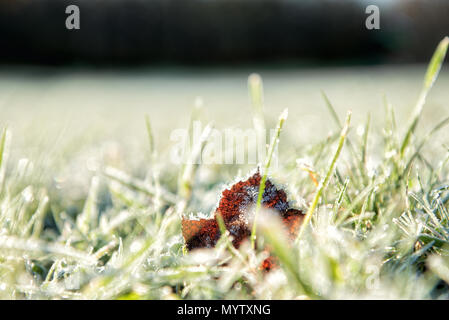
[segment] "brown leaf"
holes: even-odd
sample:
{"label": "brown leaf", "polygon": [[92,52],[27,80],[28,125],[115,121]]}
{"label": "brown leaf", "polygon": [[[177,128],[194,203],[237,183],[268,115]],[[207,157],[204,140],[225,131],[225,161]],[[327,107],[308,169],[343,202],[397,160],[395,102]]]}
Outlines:
{"label": "brown leaf", "polygon": [[[233,237],[233,244],[237,249],[245,239],[249,238],[250,234],[250,226],[246,215],[249,208],[256,204],[261,177],[259,172],[256,173],[244,181],[240,181],[236,183],[229,189],[224,190],[217,209],[212,219],[189,220],[183,218],[182,223],[182,231],[186,244],[188,250],[199,248],[209,248],[214,246],[220,237],[220,233],[216,217],[217,213],[220,213],[227,229]],[[289,208],[286,192],[279,188],[279,189],[267,178],[264,193],[262,199],[262,206],[270,209],[278,214],[286,228],[287,233],[292,240],[295,237],[303,220],[304,216],[300,210]],[[261,268],[265,270],[271,270],[275,264],[275,258],[269,257],[263,263]]]}

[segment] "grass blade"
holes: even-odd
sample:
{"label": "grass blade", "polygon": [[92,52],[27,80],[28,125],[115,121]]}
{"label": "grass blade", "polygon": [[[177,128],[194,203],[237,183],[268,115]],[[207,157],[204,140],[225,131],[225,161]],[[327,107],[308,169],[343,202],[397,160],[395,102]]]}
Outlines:
{"label": "grass blade", "polygon": [[331,162],[329,168],[325,177],[321,181],[312,203],[307,212],[296,239],[296,242],[298,242],[305,230],[318,204],[319,199],[320,199],[324,189],[326,188],[330,178],[334,170],[335,165],[338,159],[345,141],[349,128],[351,116],[351,111],[349,111],[346,118],[345,124],[341,132],[339,141],[337,149]]}
{"label": "grass blade", "polygon": [[38,254],[43,252],[55,255],[60,257],[64,257],[76,261],[81,261],[87,264],[94,264],[98,261],[93,255],[87,254],[83,252],[68,246],[57,243],[51,243],[44,241],[36,239],[24,239],[12,236],[0,236],[0,252],[5,253],[7,250],[34,253]]}
{"label": "grass blade", "polygon": [[262,78],[257,74],[251,74],[248,78],[248,89],[250,97],[253,113],[253,124],[256,131],[258,144],[258,153],[259,159],[263,159],[266,154],[266,144],[265,146],[266,137],[264,113],[264,106],[263,85]]}
{"label": "grass blade", "polygon": [[154,159],[155,151],[154,138],[153,134],[150,120],[149,115],[145,115],[145,122],[147,131],[149,146],[149,152],[152,162]]}
{"label": "grass blade", "polygon": [[283,126],[288,116],[288,109],[285,109],[280,116],[275,135],[271,141],[267,157],[266,157],[263,175],[260,184],[259,189],[254,218],[251,235],[251,244],[252,248],[255,248],[255,244],[257,224],[257,219],[261,206],[263,194],[265,190],[265,185],[268,174],[268,172],[271,162],[274,151],[277,146],[279,142],[279,137]]}
{"label": "grass blade", "polygon": [[99,180],[98,176],[94,176],[91,181],[91,184],[88,196],[86,200],[84,208],[82,213],[78,215],[76,223],[80,231],[86,236],[88,236],[89,231],[96,227],[97,222],[98,218],[98,208],[97,203],[99,187]]}
{"label": "grass blade", "polygon": [[0,138],[0,192],[2,191],[4,180],[6,169],[6,164],[8,156],[9,146],[9,131],[5,128],[2,133],[1,137]]}
{"label": "grass blade", "polygon": [[400,155],[402,159],[406,149],[410,142],[410,139],[415,130],[421,116],[426,99],[427,96],[434,83],[437,78],[442,65],[445,58],[449,43],[449,38],[445,37],[439,44],[433,55],[431,60],[428,66],[424,80],[423,87],[420,94],[413,113],[412,114],[412,119],[411,121],[400,148]]}

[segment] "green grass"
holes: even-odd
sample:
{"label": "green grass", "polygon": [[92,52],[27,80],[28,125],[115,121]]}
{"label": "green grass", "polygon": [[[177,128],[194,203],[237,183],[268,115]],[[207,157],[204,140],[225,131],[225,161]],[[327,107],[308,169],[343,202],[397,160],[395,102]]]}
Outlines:
{"label": "green grass", "polygon": [[[321,120],[330,128],[332,118],[337,128],[317,144],[295,145],[295,140],[286,129],[280,137],[278,167],[270,166],[281,128],[289,126],[289,120],[282,118],[266,159],[263,173],[286,187],[290,198],[308,214],[296,242],[287,240],[278,221],[258,207],[254,232],[257,250],[249,241],[238,250],[232,247],[228,233],[223,232],[216,248],[189,253],[185,250],[180,228],[181,216],[193,212],[209,212],[224,185],[232,183],[236,174],[244,176],[250,168],[227,165],[191,165],[173,166],[160,148],[151,114],[143,120],[142,129],[148,137],[147,149],[138,151],[146,158],[146,167],[128,170],[121,165],[95,166],[84,201],[76,202],[68,191],[77,176],[65,178],[69,188],[59,189],[60,179],[39,168],[48,158],[24,159],[14,147],[14,130],[6,128],[0,134],[0,299],[308,299],[388,298],[410,299],[449,298],[449,149],[437,137],[447,137],[446,126],[449,113],[427,130],[427,135],[416,134],[425,109],[425,103],[444,60],[449,41],[446,37],[438,47],[429,65],[418,101],[408,123],[397,122],[393,107],[385,97],[385,118],[380,127],[374,126],[369,115],[359,124],[342,123],[330,99],[323,92],[323,107],[329,110],[330,118]],[[254,127],[259,131],[274,122],[265,116],[261,78],[251,74],[249,81]],[[262,249],[267,243],[280,261],[280,268],[265,274],[258,269],[266,254]],[[192,149],[191,159],[195,159],[208,142],[212,124],[204,129],[200,143]],[[202,118],[201,108],[195,108],[190,121]],[[304,172],[303,158],[311,160]],[[224,232],[224,225],[219,218],[220,227]]]}

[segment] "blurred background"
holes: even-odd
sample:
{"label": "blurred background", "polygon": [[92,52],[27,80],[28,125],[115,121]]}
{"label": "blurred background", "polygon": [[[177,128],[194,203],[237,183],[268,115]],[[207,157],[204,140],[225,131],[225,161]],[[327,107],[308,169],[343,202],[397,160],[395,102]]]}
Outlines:
{"label": "blurred background", "polygon": [[[179,0],[2,0],[0,4],[0,30],[2,37],[1,63],[34,63],[56,65],[76,63],[94,65],[176,64],[206,65],[213,64],[231,65],[260,62],[268,63],[329,64],[401,63],[422,62],[427,60],[435,45],[449,31],[449,2],[445,0],[372,0]],[[365,27],[366,14],[364,9],[371,4],[377,5],[381,13],[381,30],[369,32]],[[81,12],[81,29],[77,31],[65,29],[65,8],[71,4],[77,5]]]}
{"label": "blurred background", "polygon": [[[251,128],[252,124],[247,88],[248,74],[259,72],[264,80],[266,124],[273,128],[280,112],[288,106],[289,117],[282,143],[289,143],[302,152],[309,143],[321,141],[331,132],[337,130],[324,104],[321,91],[326,93],[341,117],[352,108],[354,127],[363,126],[368,113],[372,116],[373,127],[384,122],[384,97],[395,107],[399,125],[405,123],[418,96],[426,66],[439,41],[449,33],[449,0],[390,0],[379,1],[349,0],[65,0],[0,0],[0,127],[8,125],[12,133],[12,157],[31,159],[44,173],[40,177],[63,193],[68,187],[70,191],[65,199],[84,199],[91,176],[104,162],[139,176],[146,170],[148,142],[143,115],[150,115],[158,150],[164,160],[172,147],[168,137],[173,129],[187,127],[192,108],[200,96],[203,106],[203,124],[213,120],[218,128]],[[420,130],[426,130],[447,113],[449,74],[446,65],[429,97]],[[380,8],[380,30],[367,30],[365,8],[372,3]],[[80,8],[80,30],[66,30],[66,6],[73,4]]]}

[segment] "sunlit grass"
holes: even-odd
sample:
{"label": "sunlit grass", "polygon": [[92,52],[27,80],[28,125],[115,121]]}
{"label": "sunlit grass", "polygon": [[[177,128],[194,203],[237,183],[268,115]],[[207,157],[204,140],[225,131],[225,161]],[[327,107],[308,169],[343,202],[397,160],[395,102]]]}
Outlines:
{"label": "sunlit grass", "polygon": [[[447,38],[442,41],[430,63],[418,101],[408,124],[396,121],[393,106],[385,99],[385,118],[381,131],[371,124],[370,116],[360,124],[341,121],[329,98],[323,92],[324,102],[338,128],[319,143],[297,146],[285,130],[280,138],[290,142],[280,148],[277,168],[269,165],[282,127],[290,126],[283,116],[268,152],[263,173],[283,183],[296,204],[308,215],[296,242],[287,240],[279,223],[260,206],[253,233],[256,247],[250,241],[235,250],[220,218],[222,236],[215,248],[186,252],[181,234],[181,215],[191,213],[208,212],[225,184],[233,183],[237,172],[244,176],[246,168],[235,165],[203,165],[197,164],[173,165],[158,148],[157,133],[150,114],[143,121],[143,129],[148,137],[147,149],[138,151],[145,156],[147,166],[138,170],[124,169],[122,164],[104,166],[89,163],[94,173],[91,179],[86,176],[85,199],[80,203],[71,204],[67,188],[58,193],[59,177],[44,178],[37,159],[20,159],[15,164],[9,154],[14,143],[13,130],[5,128],[0,135],[0,299],[297,299],[396,298],[407,299],[448,298],[449,260],[449,152],[436,161],[428,161],[435,154],[426,148],[439,135],[443,135],[449,112],[423,136],[414,135],[428,96],[444,60],[448,42]],[[256,130],[261,131],[274,119],[264,119],[262,81],[254,74],[248,80],[253,109],[253,122]],[[258,267],[266,257],[265,244],[269,246],[281,265],[266,274]],[[208,142],[212,125],[205,127],[198,145],[193,146],[189,159],[195,160]],[[199,105],[192,113],[191,122],[200,117]],[[307,162],[307,172],[299,164]],[[322,119],[330,128],[330,119]]]}

